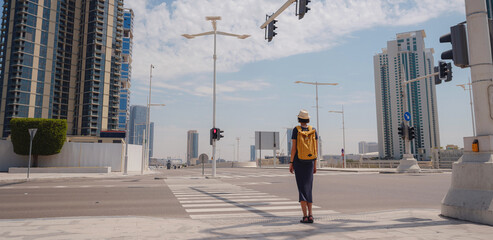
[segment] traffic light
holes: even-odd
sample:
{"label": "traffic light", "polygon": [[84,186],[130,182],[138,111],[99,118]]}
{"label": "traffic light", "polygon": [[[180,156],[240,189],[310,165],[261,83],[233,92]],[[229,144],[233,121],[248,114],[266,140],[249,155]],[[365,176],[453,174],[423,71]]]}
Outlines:
{"label": "traffic light", "polygon": [[[279,21],[274,19],[274,20],[271,21],[266,28],[266,34],[265,38],[270,42],[272,41],[273,37],[275,37],[277,34],[274,30],[278,28],[274,25]],[[271,16],[266,15],[266,20]]]}
{"label": "traffic light", "polygon": [[450,33],[444,35],[440,37],[440,43],[450,42],[452,45],[452,49],[444,52],[441,55],[441,60],[445,60],[449,59],[453,61],[456,66],[463,68],[469,67],[468,48],[467,36],[466,32],[466,28],[464,24],[458,24],[450,28]]}
{"label": "traffic light", "polygon": [[219,141],[221,138],[225,137],[221,134],[225,131],[223,131],[218,128],[216,128],[217,132],[217,137],[215,138]]}
{"label": "traffic light", "polygon": [[403,123],[402,122],[398,128],[398,133],[400,137],[404,139],[405,137],[405,133],[406,125]]}
{"label": "traffic light", "polygon": [[412,141],[415,137],[415,129],[414,127],[410,127],[409,126],[408,131],[409,136],[408,136],[410,141]]}
{"label": "traffic light", "polygon": [[306,13],[311,9],[307,7],[308,3],[312,1],[308,0],[299,0],[297,1],[298,5],[298,11],[297,16],[298,14],[299,19],[302,19]]}
{"label": "traffic light", "polygon": [[451,63],[448,63],[440,61],[439,64],[439,78],[448,82],[452,80],[452,68]]}
{"label": "traffic light", "polygon": [[218,131],[217,130],[219,129],[215,128],[211,128],[213,129],[210,129],[210,145],[213,145],[213,140],[216,139],[217,139],[217,135]]}
{"label": "traffic light", "polygon": [[[440,75],[436,75],[434,76],[435,84],[436,85],[441,84],[441,80],[439,76]],[[439,67],[435,66],[434,69],[434,73],[438,73],[439,71]]]}

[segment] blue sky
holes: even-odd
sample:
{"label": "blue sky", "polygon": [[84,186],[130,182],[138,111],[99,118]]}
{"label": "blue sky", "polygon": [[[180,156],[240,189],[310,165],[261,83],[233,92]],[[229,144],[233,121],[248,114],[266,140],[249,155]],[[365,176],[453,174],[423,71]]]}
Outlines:
{"label": "blue sky", "polygon": [[[397,33],[424,29],[427,35],[425,42],[427,47],[435,49],[435,63],[439,60],[440,53],[452,47],[438,42],[439,37],[449,31],[449,27],[465,20],[463,0],[313,0],[310,4],[311,9],[301,21],[294,16],[294,4],[279,17],[277,36],[269,43],[263,39],[265,32],[258,27],[265,21],[265,14],[275,12],[286,0],[166,0],[125,1],[125,5],[135,11],[134,42],[131,104],[145,105],[148,89],[150,63],[156,66],[153,73],[152,103],[165,103],[167,107],[154,107],[151,112],[151,119],[155,124],[155,156],[185,158],[187,131],[193,129],[199,132],[199,152],[210,155],[209,130],[212,125],[212,68],[213,39],[211,35],[190,40],[179,36],[184,33],[190,34],[211,31],[211,24],[205,20],[205,16],[222,16],[222,20],[218,22],[218,30],[240,34],[251,34],[250,38],[243,40],[219,35],[217,53],[217,126],[225,131],[225,137],[218,142],[219,154],[221,158],[232,159],[237,137],[240,137],[240,161],[249,159],[249,146],[254,144],[254,131],[280,131],[282,140],[281,149],[286,152],[285,128],[296,125],[296,116],[300,109],[307,109],[312,117],[312,124],[316,126],[315,91],[314,86],[294,84],[295,81],[338,82],[339,86],[320,86],[319,91],[319,102],[320,134],[324,140],[323,149],[324,154],[339,154],[342,144],[342,123],[340,114],[328,113],[329,110],[340,110],[342,103],[345,109],[346,137],[346,153],[357,153],[357,142],[377,140],[373,63],[373,55],[385,48],[387,41],[395,39]],[[468,82],[469,70],[454,68],[454,80],[437,86],[439,120],[440,124],[441,145],[455,144],[463,147],[462,138],[472,134],[468,93],[456,85]]]}

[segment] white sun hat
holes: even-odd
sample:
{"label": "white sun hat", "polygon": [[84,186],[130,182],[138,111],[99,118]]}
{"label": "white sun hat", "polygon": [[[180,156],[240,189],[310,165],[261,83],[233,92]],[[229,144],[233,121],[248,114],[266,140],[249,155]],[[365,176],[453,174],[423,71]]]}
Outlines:
{"label": "white sun hat", "polygon": [[298,116],[298,118],[303,119],[310,119],[310,117],[307,110],[302,109],[299,113]]}

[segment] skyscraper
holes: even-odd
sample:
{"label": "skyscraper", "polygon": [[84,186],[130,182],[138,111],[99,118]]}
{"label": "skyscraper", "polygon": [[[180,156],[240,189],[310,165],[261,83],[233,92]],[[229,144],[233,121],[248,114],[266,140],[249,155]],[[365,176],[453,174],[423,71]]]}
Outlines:
{"label": "skyscraper", "polygon": [[131,71],[132,54],[133,34],[133,21],[134,15],[132,9],[125,9],[124,12],[123,37],[122,54],[122,59],[120,84],[120,96],[119,111],[118,130],[126,130],[126,124],[129,118],[130,112],[130,103]]}
{"label": "skyscraper", "polygon": [[4,0],[0,41],[0,127],[1,137],[6,138],[10,133],[10,119],[18,117],[68,119],[68,134],[81,135],[98,135],[100,131],[117,129],[123,26],[123,0],[66,0],[22,1]]}
{"label": "skyscraper", "polygon": [[[129,143],[131,144],[142,145],[143,143],[144,131],[146,127],[147,108],[144,106],[134,105],[130,107],[129,131]],[[153,157],[154,124],[153,121],[150,124],[150,129],[149,152],[149,157]]]}
{"label": "skyscraper", "polygon": [[187,133],[187,165],[194,164],[198,158],[198,138],[199,136],[197,130],[189,130]]}
{"label": "skyscraper", "polygon": [[379,154],[381,158],[390,159],[400,159],[405,150],[405,145],[397,130],[400,123],[404,121],[403,116],[405,112],[402,100],[402,91],[406,91],[407,95],[408,110],[411,115],[410,125],[416,128],[416,137],[411,143],[411,154],[423,153],[421,160],[427,160],[431,158],[432,148],[440,146],[437,108],[436,91],[433,77],[427,78],[404,86],[401,80],[409,80],[429,74],[434,73],[434,60],[433,56],[434,50],[425,48],[424,38],[426,33],[422,30],[397,34],[396,40],[388,41],[387,46],[382,52],[374,56],[374,69],[378,136]]}
{"label": "skyscraper", "polygon": [[250,161],[256,161],[256,152],[255,145],[251,145],[250,148]]}

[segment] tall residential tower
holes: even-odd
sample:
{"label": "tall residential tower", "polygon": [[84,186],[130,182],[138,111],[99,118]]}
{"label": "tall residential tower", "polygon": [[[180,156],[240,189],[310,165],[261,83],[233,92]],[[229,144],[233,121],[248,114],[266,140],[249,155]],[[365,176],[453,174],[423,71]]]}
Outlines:
{"label": "tall residential tower", "polygon": [[4,0],[3,5],[1,34],[0,41],[0,137],[5,138],[10,134],[10,119],[19,117],[67,119],[68,124],[68,134],[79,135],[98,135],[100,131],[117,129],[120,84],[123,28],[123,0],[54,0],[24,1]]}
{"label": "tall residential tower", "polygon": [[132,54],[133,36],[133,22],[134,14],[131,9],[125,9],[124,14],[123,36],[122,55],[122,60],[120,86],[119,112],[118,129],[121,130],[126,130],[127,122],[129,118],[130,112],[130,103],[131,71]]}
{"label": "tall residential tower", "polygon": [[195,165],[196,161],[198,158],[198,140],[199,135],[197,131],[198,130],[189,130],[187,134],[187,165],[191,165],[191,164]]}
{"label": "tall residential tower", "polygon": [[440,146],[437,108],[436,91],[433,77],[428,78],[403,86],[402,82],[426,75],[434,72],[434,60],[433,56],[434,50],[425,48],[424,38],[426,33],[422,30],[397,34],[396,40],[388,41],[387,46],[382,52],[374,56],[374,69],[378,136],[379,152],[380,157],[386,159],[400,159],[405,150],[405,144],[398,134],[398,127],[403,120],[404,108],[402,101],[402,91],[406,91],[408,107],[411,116],[410,125],[415,127],[416,137],[411,143],[411,151],[418,160],[430,160],[432,153],[432,149]]}

